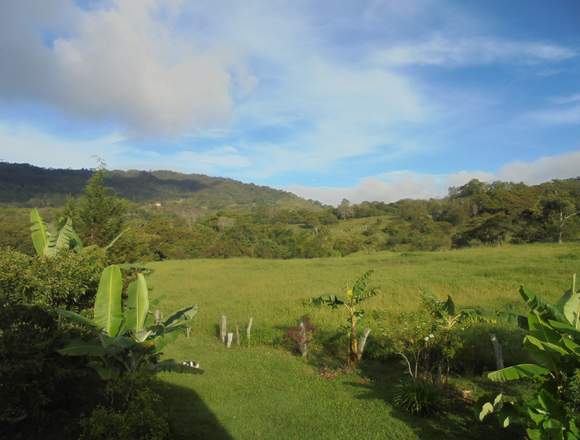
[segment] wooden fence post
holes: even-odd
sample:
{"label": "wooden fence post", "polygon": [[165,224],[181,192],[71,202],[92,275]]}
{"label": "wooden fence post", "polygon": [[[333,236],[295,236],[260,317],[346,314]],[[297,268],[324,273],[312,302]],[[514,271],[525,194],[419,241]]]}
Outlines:
{"label": "wooden fence post", "polygon": [[490,334],[490,338],[493,346],[495,359],[496,361],[496,369],[500,370],[504,368],[504,364],[502,352],[502,348],[495,334]]}
{"label": "wooden fence post", "polygon": [[226,342],[227,328],[227,319],[226,315],[222,315],[221,317],[220,330],[220,337],[222,341],[225,345]]}
{"label": "wooden fence post", "polygon": [[253,318],[251,317],[250,317],[248,325],[246,331],[247,338],[248,342],[248,346],[250,346],[251,338],[251,331],[253,322]]}

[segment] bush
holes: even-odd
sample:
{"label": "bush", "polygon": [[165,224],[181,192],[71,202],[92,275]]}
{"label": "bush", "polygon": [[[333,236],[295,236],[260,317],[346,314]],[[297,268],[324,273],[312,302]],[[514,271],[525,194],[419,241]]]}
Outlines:
{"label": "bush", "polygon": [[91,393],[97,383],[96,375],[84,368],[83,362],[76,359],[64,358],[55,352],[63,335],[53,317],[39,306],[4,303],[0,308],[0,438],[57,438],[61,439],[76,438],[73,420],[79,416],[80,412],[93,406],[96,393]]}
{"label": "bush", "polygon": [[19,302],[24,298],[25,294],[29,289],[28,278],[27,274],[29,273],[32,258],[29,256],[9,248],[0,249],[0,301],[4,303],[8,302],[12,303]]}
{"label": "bush", "polygon": [[433,414],[439,410],[442,404],[441,390],[431,383],[421,380],[409,381],[404,382],[397,387],[393,398],[393,402],[395,406],[413,415],[421,415],[421,416]]}
{"label": "bush", "polygon": [[106,262],[106,257],[101,249],[87,249],[81,253],[69,252],[62,252],[50,258],[42,257],[30,257],[12,250],[0,250],[0,298],[4,298],[13,302],[21,302],[52,307],[61,307],[71,310],[81,310],[89,307],[95,296],[101,274]]}
{"label": "bush", "polygon": [[107,383],[106,391],[106,405],[99,406],[87,417],[81,420],[81,440],[161,440],[169,438],[169,426],[167,417],[162,408],[160,396],[152,389],[153,379],[142,373],[125,376],[121,379]]}

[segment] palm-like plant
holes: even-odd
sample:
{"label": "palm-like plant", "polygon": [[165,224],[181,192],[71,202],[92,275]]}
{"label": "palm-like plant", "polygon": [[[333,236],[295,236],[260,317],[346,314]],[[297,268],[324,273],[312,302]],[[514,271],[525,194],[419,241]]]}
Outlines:
{"label": "palm-like plant", "polygon": [[[83,243],[73,226],[71,217],[62,218],[55,224],[49,224],[45,223],[37,209],[33,209],[30,214],[30,224],[31,236],[34,248],[38,256],[51,257],[55,256],[59,251],[68,250],[79,252],[97,247],[95,245],[84,247]],[[102,249],[105,251],[109,250],[122,236],[127,231],[122,231],[106,246]]]}
{"label": "palm-like plant", "polygon": [[309,303],[315,305],[325,305],[335,309],[341,306],[345,308],[348,313],[349,335],[349,352],[347,364],[350,368],[355,367],[362,357],[367,338],[371,330],[366,328],[362,336],[359,341],[358,334],[357,325],[364,315],[364,311],[357,308],[358,304],[378,294],[379,290],[375,287],[369,286],[369,281],[373,271],[371,270],[366,272],[353,283],[352,287],[346,289],[345,296],[341,297],[334,295],[325,295],[310,299]]}
{"label": "palm-like plant", "polygon": [[61,250],[73,250],[78,251],[83,248],[82,242],[72,225],[72,220],[67,218],[55,225],[46,225],[37,209],[33,209],[30,214],[31,232],[31,236],[34,248],[38,256],[42,256],[51,257],[57,254]]}
{"label": "palm-like plant", "polygon": [[107,380],[115,378],[122,374],[145,368],[154,372],[161,371],[173,371],[191,373],[202,373],[195,362],[178,363],[173,360],[159,361],[163,347],[168,343],[173,341],[190,326],[190,322],[197,312],[197,306],[193,305],[175,312],[167,320],[153,319],[149,311],[148,288],[143,274],[137,274],[137,279],[129,284],[127,292],[128,296],[125,306],[122,305],[122,278],[120,268],[116,265],[110,265],[103,271],[94,304],[93,320],[73,312],[58,308],[59,315],[95,332],[93,340],[73,340],[60,350],[59,354],[71,356],[86,356],[92,358],[89,364],[103,379]]}
{"label": "palm-like plant", "polygon": [[558,302],[553,306],[522,287],[520,293],[530,310],[528,316],[520,321],[528,333],[524,339],[524,345],[530,352],[536,362],[511,366],[488,374],[488,378],[496,382],[523,380],[538,382],[540,387],[535,397],[525,402],[514,402],[505,399],[503,395],[498,395],[493,403],[489,402],[485,403],[480,414],[480,420],[492,413],[504,412],[503,426],[509,425],[511,417],[522,419],[527,426],[527,434],[530,439],[580,439],[580,427],[577,423],[577,414],[570,414],[565,405],[567,382],[580,368],[580,294],[577,290],[574,275],[571,288],[567,290]]}

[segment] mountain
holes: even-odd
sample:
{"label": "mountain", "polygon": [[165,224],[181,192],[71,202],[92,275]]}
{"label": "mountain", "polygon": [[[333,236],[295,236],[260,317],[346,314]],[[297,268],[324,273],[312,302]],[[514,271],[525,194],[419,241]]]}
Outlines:
{"label": "mountain", "polygon": [[[170,171],[144,171],[134,170],[124,171],[114,170],[107,173],[106,182],[119,196],[140,204],[163,204],[167,203],[184,205],[191,209],[213,210],[223,208],[247,207],[259,205],[314,209],[320,207],[316,203],[304,200],[292,193],[263,186],[243,183],[232,179],[213,177],[197,174],[186,174]],[[81,194],[88,180],[94,171],[86,169],[62,169],[44,168],[26,164],[0,162],[0,204],[7,206],[62,206],[68,197]]]}

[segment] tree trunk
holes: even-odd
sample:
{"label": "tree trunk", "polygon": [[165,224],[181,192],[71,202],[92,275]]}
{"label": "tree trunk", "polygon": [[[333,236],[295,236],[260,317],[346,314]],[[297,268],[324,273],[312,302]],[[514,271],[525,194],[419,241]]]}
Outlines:
{"label": "tree trunk", "polygon": [[358,361],[358,345],[356,323],[357,325],[357,320],[356,316],[352,315],[351,318],[350,344],[349,351],[349,355],[347,364],[349,368],[355,367]]}

